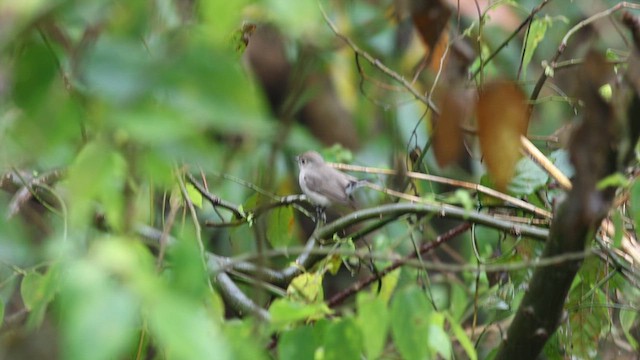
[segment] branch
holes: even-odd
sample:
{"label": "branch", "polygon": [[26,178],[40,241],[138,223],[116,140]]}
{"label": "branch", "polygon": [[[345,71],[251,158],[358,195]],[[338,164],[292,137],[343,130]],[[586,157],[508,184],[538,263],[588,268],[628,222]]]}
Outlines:
{"label": "branch", "polygon": [[240,218],[241,219],[245,218],[245,214],[239,210],[239,206],[236,205],[222,199],[210,193],[189,173],[185,172],[188,181],[210,202],[213,207],[221,207],[226,209],[232,212],[236,218]]}
{"label": "branch", "polygon": [[336,233],[347,228],[352,225],[370,219],[383,218],[388,216],[397,217],[410,214],[422,215],[433,214],[438,216],[463,220],[501,230],[506,231],[516,236],[523,236],[544,241],[548,235],[548,230],[538,227],[519,224],[499,219],[487,214],[466,210],[462,208],[446,204],[402,203],[393,203],[356,211],[322,227],[312,234],[311,239],[321,242],[326,238],[330,238]]}
{"label": "branch", "polygon": [[[216,283],[221,295],[225,300],[228,305],[241,314],[252,314],[263,320],[268,320],[269,316],[268,312],[259,306],[248,297],[242,291],[231,279],[228,274],[220,270],[225,268],[226,264],[224,258],[205,252],[207,269],[210,274],[214,274]],[[157,248],[161,243],[161,241],[166,241],[167,246],[171,246],[176,243],[176,239],[170,236],[163,240],[164,235],[162,231],[156,229],[146,225],[140,225],[135,229],[139,236],[146,240],[146,244]],[[239,262],[237,265],[243,264]]]}
{"label": "branch", "polygon": [[[630,116],[627,124],[621,124],[622,117],[616,117],[616,110],[600,96],[598,90],[600,86],[608,81],[610,75],[609,66],[601,56],[590,52],[578,80],[582,100],[586,106],[583,116],[583,120],[572,135],[570,147],[571,160],[576,170],[576,176],[571,190],[557,212],[551,228],[549,239],[542,256],[543,259],[569,254],[584,249],[586,244],[590,241],[609,210],[615,194],[615,188],[599,189],[597,185],[600,180],[614,173],[624,165],[617,160],[626,158],[618,153],[623,126],[630,126],[636,119]],[[569,261],[551,267],[539,268],[535,272],[506,337],[500,346],[496,359],[509,359],[518,358],[535,359],[560,324],[565,301],[575,277],[581,265],[581,260]],[[637,142],[637,136],[632,143]]]}
{"label": "branch", "polygon": [[50,198],[43,198],[47,195],[39,192],[38,188],[42,185],[52,186],[66,175],[66,170],[62,169],[56,169],[44,173],[38,176],[33,176],[16,170],[4,174],[0,179],[0,189],[15,193],[9,205],[8,218],[14,217],[28,201],[34,198],[44,206],[47,207],[49,203],[55,203],[58,199]]}

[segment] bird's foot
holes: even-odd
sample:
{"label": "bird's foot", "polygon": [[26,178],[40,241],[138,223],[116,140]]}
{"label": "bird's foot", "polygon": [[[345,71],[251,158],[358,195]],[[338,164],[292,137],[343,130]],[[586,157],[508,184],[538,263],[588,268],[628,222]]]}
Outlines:
{"label": "bird's foot", "polygon": [[316,206],[316,223],[319,225],[321,225],[326,223],[326,212],[324,207],[320,206]]}

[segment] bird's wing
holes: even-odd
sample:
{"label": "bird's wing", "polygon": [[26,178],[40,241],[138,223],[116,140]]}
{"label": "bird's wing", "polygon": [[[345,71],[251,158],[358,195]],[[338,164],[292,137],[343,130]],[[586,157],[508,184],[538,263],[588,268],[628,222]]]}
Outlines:
{"label": "bird's wing", "polygon": [[305,182],[307,183],[307,187],[323,195],[328,198],[333,202],[345,204],[349,203],[350,199],[346,191],[347,185],[353,181],[357,181],[354,177],[342,173],[336,174],[333,176],[320,176],[315,173],[306,172],[305,177]]}

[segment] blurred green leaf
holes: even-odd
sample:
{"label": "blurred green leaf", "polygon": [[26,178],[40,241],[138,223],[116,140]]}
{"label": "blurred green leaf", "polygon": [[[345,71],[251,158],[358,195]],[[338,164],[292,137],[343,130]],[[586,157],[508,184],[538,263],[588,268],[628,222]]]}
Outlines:
{"label": "blurred green leaf", "polygon": [[375,359],[380,356],[385,346],[388,332],[390,316],[385,300],[369,292],[359,292],[356,299],[357,307],[357,315],[356,320],[363,338],[364,351],[368,358]]}
{"label": "blurred green leaf", "polygon": [[559,149],[549,154],[549,158],[553,163],[563,174],[569,178],[573,177],[575,173],[575,170],[571,162],[569,154],[567,150],[563,149]]}
{"label": "blurred green leaf", "polygon": [[401,268],[394,270],[386,275],[382,279],[382,285],[380,290],[378,294],[378,297],[383,300],[386,305],[391,298],[395,290],[401,273]]}
{"label": "blurred green leaf", "polygon": [[27,111],[32,111],[40,103],[44,102],[43,97],[47,95],[52,82],[58,72],[55,55],[42,41],[36,40],[23,44],[15,61],[15,65],[13,69],[14,83],[13,90],[13,99],[18,106]]}
{"label": "blurred green leaf", "polygon": [[630,213],[635,225],[634,227],[636,230],[636,234],[638,234],[640,230],[640,181],[634,181],[630,188],[630,198],[629,202],[630,208],[629,206]]}
{"label": "blurred green leaf", "polygon": [[[230,346],[232,351],[230,358],[234,360],[255,360],[268,359],[264,351],[264,347],[270,340],[268,336],[263,336],[261,324],[255,322],[254,319],[246,318],[242,320],[234,320],[228,321],[223,325],[222,330],[225,336],[225,340]],[[251,339],[250,342],[246,340]]]}
{"label": "blurred green leaf", "polygon": [[326,331],[324,341],[324,360],[360,359],[362,351],[362,335],[353,318],[349,317],[344,318],[331,322]]}
{"label": "blurred green leaf", "polygon": [[203,28],[207,38],[218,44],[223,44],[231,39],[232,34],[234,30],[241,27],[241,19],[242,9],[251,2],[247,0],[234,1],[214,0],[200,3]]}
{"label": "blurred green leaf", "polygon": [[192,204],[201,209],[202,209],[203,203],[203,197],[201,193],[190,183],[188,183],[185,185],[187,192],[187,194]]}
{"label": "blurred green leaf", "polygon": [[317,349],[320,345],[319,339],[315,335],[316,332],[313,326],[301,326],[294,329],[286,331],[280,335],[278,343],[278,358],[282,360],[314,359],[314,355]]}
{"label": "blurred green leaf", "polygon": [[429,334],[431,307],[425,295],[419,288],[414,286],[403,289],[397,292],[392,301],[391,306],[391,328],[394,341],[402,357],[406,359],[423,359],[431,357],[430,347],[426,346],[425,342],[428,338]]}
{"label": "blurred green leaf", "polygon": [[311,0],[301,0],[292,2],[285,0],[266,0],[266,6],[269,12],[269,17],[282,28],[287,35],[293,38],[298,38],[302,36],[313,37],[311,40],[317,40],[318,33],[322,20],[319,8],[317,3]]}
{"label": "blurred green leaf", "polygon": [[618,210],[614,210],[612,216],[612,221],[614,226],[613,247],[620,249],[621,247],[622,241],[625,229],[624,226],[624,221],[622,213]]}
{"label": "blurred green leaf", "polygon": [[457,320],[455,320],[452,316],[447,314],[447,319],[453,333],[460,345],[464,350],[466,354],[468,359],[473,360],[477,360],[478,356],[475,348],[473,343]]}
{"label": "blurred green leaf", "polygon": [[428,343],[430,348],[439,354],[445,359],[450,359],[452,355],[452,347],[450,338],[444,329],[445,316],[442,314],[434,311],[429,318],[429,326]]}
{"label": "blurred green leaf", "polygon": [[60,275],[58,265],[53,265],[43,274],[33,271],[28,272],[24,277],[21,284],[20,291],[25,306],[30,312],[28,324],[33,328],[38,327],[42,322],[44,318],[45,312],[49,304],[54,298],[59,289]]}
{"label": "blurred green leaf", "polygon": [[596,185],[597,189],[601,190],[610,187],[625,187],[629,186],[629,180],[621,173],[617,172],[604,178],[599,181]]}
{"label": "blurred green leaf", "polygon": [[190,240],[195,238],[195,235],[183,237],[180,241],[168,248],[167,253],[171,266],[166,272],[168,283],[175,292],[179,293],[195,300],[203,299],[209,291],[208,283],[209,276],[203,267],[201,252],[195,240]]}
{"label": "blurred green leaf", "polygon": [[306,272],[295,277],[291,282],[287,288],[287,295],[291,297],[294,300],[310,303],[316,303],[324,301],[324,294],[322,285],[324,276],[319,272]]}
{"label": "blurred green leaf", "polygon": [[274,300],[269,309],[269,312],[272,318],[272,325],[274,329],[283,329],[290,325],[304,320],[321,318],[332,313],[331,309],[328,308],[325,303],[313,303],[309,304],[282,298]]}
{"label": "blurred green leaf", "polygon": [[525,46],[525,50],[522,61],[522,78],[526,79],[527,72],[528,66],[532,58],[535,51],[544,38],[546,33],[547,27],[549,27],[552,23],[551,19],[546,15],[543,19],[534,19],[530,25],[526,40]]}
{"label": "blurred green leaf", "polygon": [[21,291],[22,299],[25,305],[26,309],[32,311],[37,304],[41,302],[45,298],[44,283],[45,277],[41,274],[35,271],[31,271],[24,276],[22,282],[21,287]]}
{"label": "blurred green leaf", "polygon": [[37,18],[51,11],[65,2],[60,0],[41,0],[19,1],[6,1],[0,1],[0,49],[4,49],[8,42],[14,41],[16,36],[28,25],[32,23]]}
{"label": "blurred green leaf", "polygon": [[158,54],[150,54],[139,41],[117,38],[113,36],[101,36],[87,56],[83,65],[86,85],[89,93],[116,105],[129,105],[141,100],[144,96],[148,95],[159,82],[159,77],[162,73],[159,64]]}
{"label": "blurred green leaf", "polygon": [[548,174],[539,166],[528,157],[522,157],[516,165],[515,174],[508,186],[508,192],[514,195],[529,195],[546,184],[549,178]]}
{"label": "blurred green leaf", "polygon": [[640,350],[640,346],[637,339],[631,334],[631,330],[637,322],[638,318],[638,312],[633,310],[628,311],[620,311],[619,315],[620,323],[626,338],[629,343],[636,351]]}
{"label": "blurred green leaf", "polygon": [[109,359],[122,357],[127,349],[135,343],[136,328],[140,325],[139,310],[139,302],[133,294],[116,282],[110,279],[110,275],[105,269],[94,266],[88,261],[84,260],[76,263],[67,269],[65,285],[62,291],[62,298],[64,307],[60,310],[64,312],[63,327],[64,340],[63,353],[66,359]]}
{"label": "blurred green leaf", "polygon": [[68,177],[69,187],[72,191],[70,205],[71,224],[77,225],[86,225],[87,221],[91,221],[94,215],[95,207],[94,201],[98,201],[105,215],[107,223],[116,229],[120,229],[123,223],[123,210],[124,202],[123,193],[127,167],[126,161],[119,153],[103,142],[95,141],[86,145],[78,155],[74,163],[70,168]]}
{"label": "blurred green leaf", "polygon": [[280,206],[270,211],[267,226],[267,239],[272,247],[277,248],[287,247],[288,246],[294,244],[297,239],[296,233],[297,227],[292,207],[288,206],[284,207]]}
{"label": "blurred green leaf", "polygon": [[[202,306],[195,302],[189,301],[179,296],[175,296],[168,292],[160,292],[154,300],[149,299],[146,309],[148,314],[149,324],[153,334],[157,337],[159,343],[166,352],[170,358],[187,359],[232,359],[232,354],[220,330]],[[176,334],[190,334],[190,336],[176,336]]]}

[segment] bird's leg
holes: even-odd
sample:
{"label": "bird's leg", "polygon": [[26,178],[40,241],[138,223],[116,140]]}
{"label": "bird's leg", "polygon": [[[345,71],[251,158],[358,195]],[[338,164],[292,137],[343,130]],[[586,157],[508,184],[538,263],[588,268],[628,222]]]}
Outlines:
{"label": "bird's leg", "polygon": [[325,208],[321,206],[317,206],[315,207],[316,211],[316,222],[321,225],[326,223],[326,215]]}

